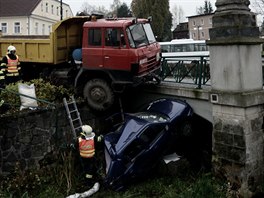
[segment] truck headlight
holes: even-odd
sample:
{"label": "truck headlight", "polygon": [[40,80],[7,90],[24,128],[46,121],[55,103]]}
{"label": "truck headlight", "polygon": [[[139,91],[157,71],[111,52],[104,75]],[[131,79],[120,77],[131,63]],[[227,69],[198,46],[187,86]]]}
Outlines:
{"label": "truck headlight", "polygon": [[156,56],[156,61],[159,61],[160,59],[160,53],[157,53]]}

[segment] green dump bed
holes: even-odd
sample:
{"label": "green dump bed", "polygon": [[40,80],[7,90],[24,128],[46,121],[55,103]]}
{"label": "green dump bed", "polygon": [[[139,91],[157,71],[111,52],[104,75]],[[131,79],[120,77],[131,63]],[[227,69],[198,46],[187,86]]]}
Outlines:
{"label": "green dump bed", "polygon": [[37,63],[50,64],[54,65],[62,63],[69,62],[72,51],[77,48],[81,48],[82,44],[82,35],[83,23],[88,20],[88,17],[74,17],[63,20],[57,23],[52,26],[52,31],[49,36],[0,36],[0,52],[1,58],[6,54],[8,45],[13,45],[16,47],[17,53],[21,62]]}

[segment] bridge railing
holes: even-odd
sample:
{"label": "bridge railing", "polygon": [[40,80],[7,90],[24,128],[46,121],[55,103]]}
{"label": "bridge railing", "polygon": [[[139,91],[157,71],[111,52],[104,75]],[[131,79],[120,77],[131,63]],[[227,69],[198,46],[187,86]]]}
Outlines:
{"label": "bridge railing", "polygon": [[165,56],[167,57],[162,57],[162,70],[160,76],[164,82],[165,81],[180,83],[197,85],[197,88],[201,88],[206,85],[210,85],[210,61],[209,56]]}

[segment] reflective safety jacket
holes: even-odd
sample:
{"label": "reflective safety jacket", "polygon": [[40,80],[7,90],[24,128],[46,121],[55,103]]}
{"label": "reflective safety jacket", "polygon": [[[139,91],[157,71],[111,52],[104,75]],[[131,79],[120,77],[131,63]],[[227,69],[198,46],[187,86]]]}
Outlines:
{"label": "reflective safety jacket", "polygon": [[16,58],[15,60],[11,59],[8,55],[6,55],[7,61],[6,76],[19,76],[19,72],[20,68],[18,65],[19,65],[19,60],[17,55],[16,54]]}
{"label": "reflective safety jacket", "polygon": [[6,64],[5,63],[1,63],[0,68],[0,82],[2,79],[2,82],[5,78]]}
{"label": "reflective safety jacket", "polygon": [[95,150],[94,135],[88,138],[84,138],[80,137],[78,138],[79,142],[79,148],[80,156],[84,158],[90,158],[94,156],[95,154]]}

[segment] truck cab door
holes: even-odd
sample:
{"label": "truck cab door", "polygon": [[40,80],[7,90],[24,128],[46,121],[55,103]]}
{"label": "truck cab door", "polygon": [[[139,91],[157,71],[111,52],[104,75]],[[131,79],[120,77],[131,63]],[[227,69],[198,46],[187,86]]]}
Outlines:
{"label": "truck cab door", "polygon": [[124,71],[130,70],[130,60],[128,52],[129,52],[124,35],[123,30],[120,28],[106,28],[104,34],[105,41],[105,45],[103,53],[103,57],[104,67],[110,70],[126,70]]}
{"label": "truck cab door", "polygon": [[82,55],[83,65],[85,68],[94,69],[92,68],[97,69],[103,67],[103,61],[102,34],[102,29],[100,28],[89,28],[86,35],[88,39],[83,39],[83,44]]}

